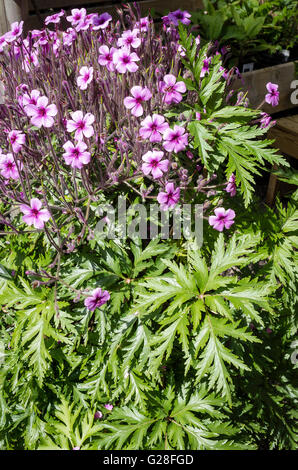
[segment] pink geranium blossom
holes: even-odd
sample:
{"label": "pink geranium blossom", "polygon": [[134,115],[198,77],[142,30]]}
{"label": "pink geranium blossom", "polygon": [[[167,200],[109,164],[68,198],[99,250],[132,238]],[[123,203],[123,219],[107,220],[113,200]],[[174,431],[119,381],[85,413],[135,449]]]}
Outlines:
{"label": "pink geranium blossom", "polygon": [[67,141],[63,146],[65,153],[63,153],[63,156],[67,165],[69,165],[73,168],[81,169],[84,164],[88,164],[91,158],[91,154],[86,151],[87,146],[83,141],[79,141],[74,144],[70,141]]}
{"label": "pink geranium blossom", "polygon": [[7,33],[5,38],[7,42],[12,42],[21,35],[23,31],[23,27],[24,21],[20,21],[22,22],[15,22],[11,24],[11,30]]}
{"label": "pink geranium blossom", "polygon": [[72,43],[77,37],[77,33],[73,28],[69,28],[65,31],[67,32],[63,32],[63,44],[67,46],[70,46]]}
{"label": "pink geranium blossom", "polygon": [[118,47],[122,47],[125,46],[129,47],[138,48],[141,43],[141,39],[138,37],[139,31],[136,29],[132,30],[127,30],[123,32],[121,37],[118,39],[117,43]]}
{"label": "pink geranium blossom", "polygon": [[94,135],[94,130],[92,126],[95,119],[94,114],[88,113],[84,116],[82,111],[77,111],[72,113],[71,114],[72,120],[68,120],[66,126],[68,132],[75,132],[75,140],[82,140],[84,137],[89,138]]}
{"label": "pink geranium blossom", "polygon": [[30,94],[26,93],[24,94],[22,98],[22,102],[23,106],[32,105],[37,105],[37,101],[40,96],[40,92],[39,91],[34,89],[35,90],[32,90]]}
{"label": "pink geranium blossom", "polygon": [[136,29],[136,28],[143,32],[148,30],[149,25],[150,21],[149,22],[149,17],[142,17],[141,19],[140,17],[140,21],[136,22],[134,29]]}
{"label": "pink geranium blossom", "polygon": [[100,288],[96,288],[92,293],[90,296],[85,299],[84,304],[87,308],[88,310],[93,311],[104,304],[110,299],[110,295],[109,292]]}
{"label": "pink geranium blossom", "polygon": [[226,192],[230,193],[230,196],[233,197],[236,195],[236,187],[235,180],[235,176],[232,172],[232,174],[229,179],[227,184],[226,189],[225,187]]}
{"label": "pink geranium blossom", "polygon": [[[16,180],[19,179],[19,171],[14,159],[13,155],[10,153],[6,154],[8,155],[1,155],[0,166],[1,174],[4,178]],[[23,166],[21,161],[19,161],[18,164],[20,170],[21,170]]]}
{"label": "pink geranium blossom", "polygon": [[13,151],[16,153],[20,151],[22,147],[25,143],[26,137],[25,139],[25,134],[18,130],[12,130],[8,135],[8,141],[11,143]]}
{"label": "pink geranium blossom", "polygon": [[94,415],[94,419],[101,419],[103,416],[102,412],[100,411],[96,411]]}
{"label": "pink geranium blossom", "polygon": [[43,203],[39,199],[33,198],[30,202],[30,206],[24,204],[20,205],[20,209],[23,214],[26,214],[22,218],[24,222],[30,225],[34,225],[35,228],[40,229],[44,228],[44,223],[50,219],[51,215],[47,209],[41,209]]}
{"label": "pink geranium blossom", "polygon": [[28,52],[24,51],[24,59],[22,62],[22,69],[25,70],[26,73],[29,73],[32,69],[32,67],[38,67],[39,65],[38,55],[37,52],[33,51],[30,53],[26,53]]}
{"label": "pink geranium blossom", "polygon": [[272,121],[272,120],[271,116],[266,113],[262,112],[261,111],[261,116],[262,116],[260,120],[260,128],[266,128],[274,126],[276,123],[276,121]]}
{"label": "pink geranium blossom", "polygon": [[113,61],[115,65],[117,72],[121,73],[125,73],[127,71],[132,72],[136,72],[134,71],[138,70],[138,65],[135,63],[140,60],[140,59],[135,52],[131,52],[130,49],[131,48],[123,47],[122,48],[117,50],[113,55]]}
{"label": "pink geranium blossom", "polygon": [[105,404],[104,406],[107,410],[111,411],[113,409],[113,405],[111,404]]}
{"label": "pink geranium blossom", "polygon": [[189,12],[178,9],[178,10],[169,13],[168,16],[169,20],[175,25],[177,26],[179,21],[184,24],[186,25],[190,24],[191,20],[189,19],[191,16],[191,14]]}
{"label": "pink geranium blossom", "polygon": [[60,23],[61,18],[64,14],[65,13],[64,10],[61,10],[61,11],[52,15],[46,17],[45,20],[45,25],[47,25],[51,23],[56,24]]}
{"label": "pink geranium blossom", "polygon": [[25,111],[28,116],[31,116],[31,123],[35,126],[39,128],[43,126],[48,128],[53,126],[54,122],[53,116],[57,115],[57,108],[55,104],[48,104],[48,99],[46,96],[42,96],[37,99],[37,105],[29,104],[25,107]]}
{"label": "pink geranium blossom", "polygon": [[87,13],[85,8],[80,8],[82,9],[72,9],[71,11],[71,15],[67,16],[66,19],[74,26],[80,23],[85,17]]}
{"label": "pink geranium blossom", "polygon": [[150,91],[147,87],[135,86],[131,88],[131,92],[132,96],[126,97],[124,100],[124,105],[127,109],[131,109],[132,114],[137,117],[141,116],[143,113],[143,108],[141,103],[150,99],[151,99],[152,95]]}
{"label": "pink geranium blossom", "polygon": [[165,211],[172,207],[173,207],[178,203],[180,196],[180,188],[175,189],[174,184],[175,183],[167,183],[165,188],[165,192],[160,192],[157,197],[157,201],[161,204],[161,209]]}
{"label": "pink geranium blossom", "polygon": [[0,53],[4,52],[3,51],[5,46],[7,46],[8,43],[7,42],[6,37],[7,33],[3,34],[5,35],[0,36]]}
{"label": "pink geranium blossom", "polygon": [[153,150],[148,152],[141,157],[144,162],[142,165],[142,169],[143,173],[147,176],[151,173],[154,179],[158,179],[162,177],[164,172],[168,171],[169,160],[162,160],[165,152],[161,151]]}
{"label": "pink geranium blossom", "polygon": [[215,215],[209,217],[209,224],[215,229],[221,232],[222,232],[224,228],[229,229],[232,225],[234,223],[235,213],[232,209],[225,210],[225,209],[221,207],[215,209]]}
{"label": "pink geranium blossom", "polygon": [[77,84],[81,90],[86,90],[88,85],[93,79],[93,67],[90,67],[84,66],[80,69],[79,73],[81,74],[77,77]]}
{"label": "pink geranium blossom", "polygon": [[169,128],[164,132],[163,137],[164,141],[163,145],[166,151],[170,152],[174,151],[176,153],[185,149],[188,143],[188,133],[185,133],[185,129],[180,126],[176,125],[175,124],[174,129]]}
{"label": "pink geranium blossom", "polygon": [[102,13],[101,15],[95,15],[93,18],[93,30],[106,29],[112,19],[112,17],[110,14],[106,13]]}
{"label": "pink geranium blossom", "polygon": [[141,123],[141,127],[139,131],[139,135],[144,139],[149,138],[150,142],[160,142],[162,139],[162,134],[169,128],[168,124],[163,116],[157,114],[153,114],[153,116],[147,116]]}
{"label": "pink geranium blossom", "polygon": [[177,82],[176,80],[177,80],[175,76],[171,74],[168,74],[164,76],[163,81],[159,82],[160,91],[165,94],[164,99],[165,104],[178,103],[182,100],[182,96],[181,93],[184,93],[186,91],[186,87],[185,83],[181,81]]}
{"label": "pink geranium blossom", "polygon": [[266,86],[268,92],[265,97],[265,101],[269,104],[270,104],[274,107],[278,105],[279,101],[279,96],[278,85],[273,83],[269,82]]}
{"label": "pink geranium blossom", "polygon": [[99,52],[98,63],[103,66],[106,66],[109,71],[113,71],[115,70],[115,66],[113,62],[113,55],[117,50],[117,49],[113,47],[109,48],[108,46],[104,45],[103,45],[99,47]]}
{"label": "pink geranium blossom", "polygon": [[206,73],[209,73],[209,67],[211,60],[211,58],[207,58],[203,60],[203,66],[201,70],[200,76],[201,78],[205,77]]}

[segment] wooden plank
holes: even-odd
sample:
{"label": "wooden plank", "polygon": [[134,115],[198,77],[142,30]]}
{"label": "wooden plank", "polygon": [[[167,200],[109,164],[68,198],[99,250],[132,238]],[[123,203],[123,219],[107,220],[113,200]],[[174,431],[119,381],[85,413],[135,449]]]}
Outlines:
{"label": "wooden plank", "polygon": [[298,159],[298,132],[294,133],[280,128],[277,126],[271,128],[268,134],[268,138],[275,139],[274,146],[280,150],[281,152],[294,158]]}
{"label": "wooden plank", "polygon": [[267,92],[266,85],[269,81],[279,85],[279,106],[273,107],[265,102],[261,109],[269,114],[294,108],[296,105],[291,102],[290,98],[293,91],[290,86],[292,81],[295,79],[295,62],[288,63],[262,69],[242,74],[242,79],[238,79],[232,84],[232,88],[236,90],[240,88],[244,91],[248,91],[248,97],[250,101],[250,105],[253,107],[260,105],[264,99]]}
{"label": "wooden plank", "polygon": [[281,130],[292,134],[296,136],[297,140],[297,147],[298,145],[298,115],[294,115],[296,116],[291,116],[279,119],[277,124],[276,127],[277,128]]}

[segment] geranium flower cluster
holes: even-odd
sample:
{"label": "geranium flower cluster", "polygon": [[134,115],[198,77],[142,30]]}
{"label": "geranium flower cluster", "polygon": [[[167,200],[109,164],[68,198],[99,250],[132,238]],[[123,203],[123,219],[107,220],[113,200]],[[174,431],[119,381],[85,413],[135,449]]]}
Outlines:
{"label": "geranium flower cluster", "polygon": [[[62,11],[46,17],[44,29],[31,31],[27,37],[23,38],[23,23],[14,23],[10,31],[0,38],[0,59],[6,66],[1,68],[0,81],[5,85],[5,104],[0,106],[0,184],[1,200],[6,204],[15,203],[19,208],[22,222],[38,230],[50,226],[49,237],[54,240],[50,232],[59,233],[59,224],[76,217],[85,232],[88,223],[90,201],[97,200],[117,185],[125,184],[144,198],[156,199],[162,210],[172,209],[179,203],[182,192],[186,190],[190,174],[199,179],[200,159],[193,155],[192,139],[187,131],[187,120],[173,117],[170,111],[185,102],[193,103],[183,80],[182,51],[178,41],[177,26],[179,22],[188,24],[190,15],[179,10],[168,15],[164,22],[166,27],[157,34],[151,17],[143,17],[128,5],[127,30],[123,29],[120,21],[114,22],[109,14],[88,14],[84,8],[74,8],[68,16]],[[208,75],[212,57],[205,57],[201,77]],[[234,196],[236,179],[229,181],[226,190]],[[65,31],[58,29],[63,16],[69,25]],[[58,237],[58,246],[62,249],[66,242]],[[195,191],[205,191],[201,180]],[[187,157],[187,169],[182,162],[185,154],[193,157]],[[199,51],[200,42],[196,42]]]}

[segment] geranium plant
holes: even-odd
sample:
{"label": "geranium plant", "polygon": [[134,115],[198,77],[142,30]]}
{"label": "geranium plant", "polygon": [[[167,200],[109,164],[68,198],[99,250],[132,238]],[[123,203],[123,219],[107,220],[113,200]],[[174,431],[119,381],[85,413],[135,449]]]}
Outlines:
{"label": "geranium plant", "polygon": [[[290,346],[295,327],[285,328],[294,317],[290,299],[295,290],[296,274],[294,249],[297,245],[295,198],[286,210],[280,205],[277,215],[260,205],[255,195],[255,178],[271,164],[288,165],[265,137],[271,119],[248,107],[245,97],[226,91],[234,72],[227,70],[211,44],[203,47],[187,30],[188,12],[171,12],[162,30],[156,30],[152,20],[127,6],[116,23],[108,14],[86,14],[85,8],[72,10],[66,17],[71,26],[65,31],[58,29],[63,12],[47,17],[45,29],[22,36],[22,24],[16,25],[2,39],[0,79],[5,86],[5,102],[0,109],[1,222],[2,226],[0,285],[2,347],[0,440],[2,449],[253,449],[263,445],[264,426],[270,428],[269,448],[293,448],[292,413],[292,363],[289,359],[282,384],[268,386],[267,395],[258,401],[260,425],[255,424],[253,381],[268,379],[267,356],[260,354],[261,345],[269,343],[268,328],[278,344],[281,356]],[[201,245],[194,236],[174,236],[181,205],[201,206],[200,218],[204,228]],[[128,212],[128,230],[123,232],[123,224],[112,217],[120,198],[146,216],[136,222]],[[151,234],[147,224],[152,203],[160,209],[154,225],[158,230],[168,219],[168,235]],[[266,402],[274,393],[278,401],[268,410]],[[145,223],[145,236],[141,237],[136,225]],[[271,417],[280,405],[278,418],[273,428]],[[244,385],[248,382],[246,399],[242,399]]]}

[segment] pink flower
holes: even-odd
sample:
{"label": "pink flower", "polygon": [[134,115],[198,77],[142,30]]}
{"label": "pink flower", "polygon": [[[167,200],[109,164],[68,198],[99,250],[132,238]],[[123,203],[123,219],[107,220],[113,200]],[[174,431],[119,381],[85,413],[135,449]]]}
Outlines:
{"label": "pink flower", "polygon": [[143,113],[143,108],[141,103],[144,101],[149,101],[147,100],[151,99],[152,95],[150,91],[147,87],[142,88],[141,86],[135,86],[131,88],[131,91],[132,97],[126,97],[124,100],[124,105],[127,109],[131,109],[132,114],[137,117],[141,116]]}
{"label": "pink flower", "polygon": [[107,13],[102,13],[101,15],[97,15],[93,17],[93,30],[104,29],[109,25],[109,23],[112,19],[111,15]]}
{"label": "pink flower", "polygon": [[269,93],[265,95],[265,100],[267,103],[272,105],[273,107],[278,105],[279,101],[279,98],[278,85],[270,82],[266,85],[267,90]]}
{"label": "pink flower", "polygon": [[191,14],[186,11],[182,11],[179,9],[177,10],[169,13],[168,16],[169,20],[175,25],[177,26],[179,21],[184,24],[187,25],[191,22],[189,18],[191,17]]}
{"label": "pink flower", "polygon": [[80,75],[77,79],[77,84],[81,90],[86,90],[88,85],[93,79],[93,67],[90,67],[84,66],[79,70]]}
{"label": "pink flower", "polygon": [[124,47],[122,48],[117,50],[113,55],[113,61],[115,65],[116,69],[119,73],[124,73],[128,70],[130,72],[134,72],[138,69],[138,65],[135,62],[139,61],[140,59],[135,52],[130,52],[130,48]]}
{"label": "pink flower", "polygon": [[4,52],[3,51],[5,46],[7,46],[8,43],[7,42],[6,37],[7,33],[3,34],[5,35],[0,36],[0,53]]}
{"label": "pink flower", "polygon": [[113,409],[113,405],[111,404],[105,404],[104,406],[107,410],[111,411]]}
{"label": "pink flower", "polygon": [[57,24],[61,22],[60,21],[61,18],[64,14],[65,13],[64,10],[62,10],[58,13],[56,13],[52,15],[46,17],[45,20],[45,25],[47,25],[51,23]]}
{"label": "pink flower", "polygon": [[74,26],[81,22],[85,17],[86,15],[86,9],[84,8],[80,8],[82,9],[72,9],[71,11],[71,15],[66,17],[67,21],[68,21]]}
{"label": "pink flower", "polygon": [[169,209],[170,208],[175,206],[179,200],[180,196],[180,188],[175,189],[174,184],[175,183],[167,183],[165,188],[165,192],[160,192],[157,197],[157,201],[161,204],[161,209],[165,211]]}
{"label": "pink flower", "polygon": [[235,176],[232,172],[232,174],[229,179],[226,188],[225,187],[226,192],[230,193],[230,196],[233,197],[236,195],[236,187],[235,180]]}
{"label": "pink flower", "polygon": [[113,47],[112,46],[110,50],[108,46],[102,45],[99,49],[100,54],[98,58],[98,63],[103,66],[106,66],[109,71],[113,71],[115,70],[115,66],[113,62],[113,56],[117,49]]}
{"label": "pink flower", "polygon": [[[19,172],[13,156],[10,152],[6,155],[1,155],[0,166],[1,174],[4,178],[16,180],[19,179]],[[23,165],[21,161],[19,161],[18,164],[20,170],[22,169]]]}
{"label": "pink flower", "polygon": [[94,415],[94,419],[101,419],[103,416],[102,412],[100,411],[96,411]]}
{"label": "pink flower", "polygon": [[69,28],[65,31],[67,32],[63,32],[63,44],[67,46],[70,46],[72,43],[77,37],[77,33],[73,28]]}
{"label": "pink flower", "polygon": [[25,143],[26,137],[25,139],[25,134],[18,130],[12,130],[8,135],[8,140],[11,143],[13,151],[16,153],[20,151],[22,147]]}
{"label": "pink flower", "polygon": [[162,160],[165,152],[161,151],[153,150],[148,152],[142,156],[142,159],[145,163],[142,164],[142,169],[143,173],[147,176],[151,173],[154,179],[158,179],[162,177],[164,172],[168,171],[169,160]]}
{"label": "pink flower", "polygon": [[35,106],[37,105],[37,101],[40,95],[40,93],[39,91],[34,89],[34,90],[31,91],[30,95],[27,93],[24,94],[22,98],[22,102],[23,106],[26,106],[30,104]]}
{"label": "pink flower", "polygon": [[203,60],[203,66],[201,70],[200,77],[202,78],[207,74],[205,73],[209,73],[209,66],[211,59],[212,58],[208,58]]}
{"label": "pink flower", "polygon": [[31,123],[35,126],[39,128],[43,126],[48,128],[53,126],[54,122],[53,116],[57,115],[57,109],[55,104],[48,105],[48,99],[46,96],[42,96],[37,99],[37,105],[29,104],[25,107],[25,111],[28,116],[31,116]]}
{"label": "pink flower", "polygon": [[83,141],[79,141],[74,145],[71,141],[67,141],[63,146],[65,153],[63,153],[63,156],[67,165],[69,165],[73,168],[81,169],[84,164],[88,164],[91,158],[91,154],[86,151],[87,146]]}
{"label": "pink flower", "polygon": [[123,32],[121,37],[119,38],[117,42],[117,46],[120,47],[126,46],[129,47],[138,48],[141,43],[141,39],[138,37],[139,31],[136,29],[132,30],[128,30]]}
{"label": "pink flower", "polygon": [[80,450],[80,447],[79,446],[75,446],[75,448],[74,446],[72,450]]}
{"label": "pink flower", "polygon": [[93,19],[93,15],[91,14],[83,17],[83,18],[80,22],[75,25],[74,26],[74,27],[77,32],[82,31],[84,31],[88,29],[92,23]]}
{"label": "pink flower", "polygon": [[24,21],[20,21],[22,22],[15,22],[11,24],[11,30],[7,33],[5,38],[7,42],[12,42],[21,35],[23,31],[23,27]]}
{"label": "pink flower", "polygon": [[210,216],[209,219],[209,224],[215,229],[221,232],[222,232],[224,228],[229,229],[232,225],[234,223],[235,213],[232,209],[225,210],[225,209],[221,207],[215,209],[215,216]]}
{"label": "pink flower", "polygon": [[22,69],[25,70],[26,73],[29,73],[32,69],[32,67],[37,67],[39,66],[39,62],[37,53],[34,51],[33,51],[29,54],[26,52],[24,52],[24,59],[22,62]]}
{"label": "pink flower", "polygon": [[50,219],[51,215],[47,209],[41,209],[43,203],[39,199],[33,198],[30,202],[30,206],[24,204],[20,205],[20,210],[25,214],[22,218],[23,221],[29,225],[34,225],[35,228],[40,229],[44,228],[44,223]]}
{"label": "pink flower", "polygon": [[182,100],[182,97],[181,93],[183,93],[186,91],[186,87],[185,83],[181,81],[177,82],[176,83],[176,78],[175,76],[171,74],[167,74],[159,84],[160,88],[160,92],[165,93],[164,101],[167,105],[173,103],[171,102],[178,103]]}
{"label": "pink flower", "polygon": [[185,133],[185,129],[183,127],[176,125],[174,125],[174,129],[169,128],[164,132],[163,137],[164,141],[163,145],[166,151],[170,152],[175,151],[173,152],[177,153],[180,151],[185,149],[188,143],[188,133]]}
{"label": "pink flower", "polygon": [[149,138],[150,142],[160,142],[162,139],[161,133],[162,134],[169,128],[168,124],[163,116],[157,114],[153,114],[153,116],[147,116],[141,123],[141,127],[139,131],[139,135],[144,139]]}
{"label": "pink flower", "polygon": [[94,311],[97,307],[98,308],[104,304],[110,299],[110,295],[108,291],[104,290],[103,292],[101,288],[97,288],[92,292],[91,296],[90,296],[85,299],[84,304],[90,311]]}
{"label": "pink flower", "polygon": [[88,113],[84,116],[82,111],[77,111],[72,113],[71,114],[72,120],[67,120],[66,127],[68,132],[75,132],[75,140],[82,140],[84,137],[89,138],[94,135],[94,130],[92,126],[95,119],[94,114]]}
{"label": "pink flower", "polygon": [[272,121],[271,115],[270,117],[267,113],[262,112],[261,114],[262,118],[260,120],[260,128],[265,128],[274,126],[276,123],[276,121]]}

